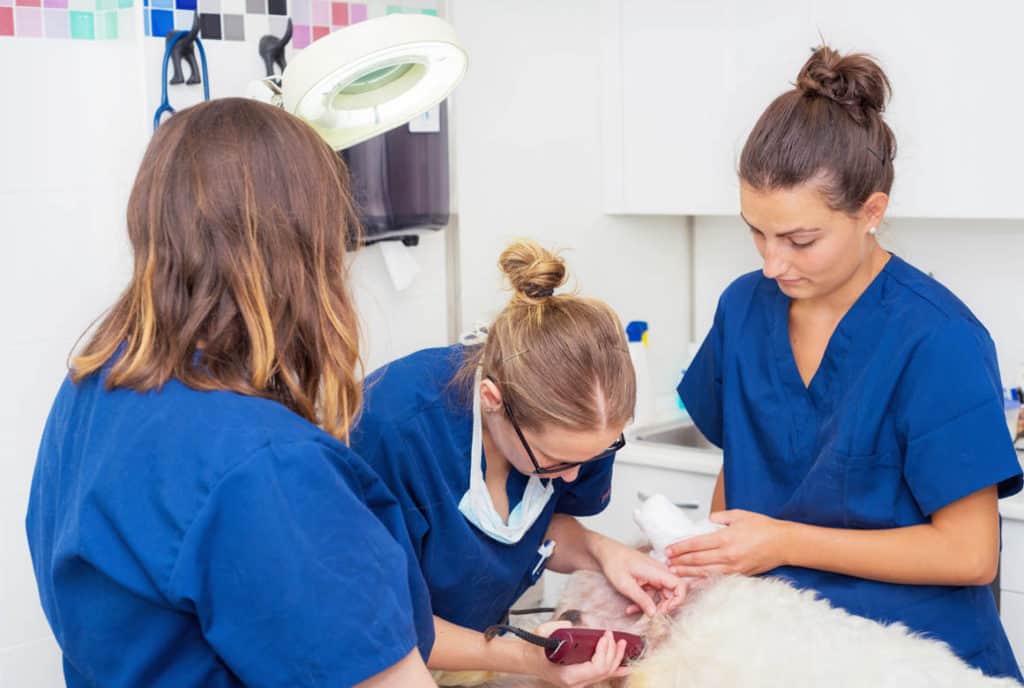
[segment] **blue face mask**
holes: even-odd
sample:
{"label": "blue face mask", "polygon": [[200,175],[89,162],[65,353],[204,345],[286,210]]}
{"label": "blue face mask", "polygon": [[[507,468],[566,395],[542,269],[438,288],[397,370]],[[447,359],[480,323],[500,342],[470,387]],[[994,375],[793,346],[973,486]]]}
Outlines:
{"label": "blue face mask", "polygon": [[505,544],[517,544],[543,512],[554,491],[553,482],[549,480],[546,485],[535,475],[530,477],[521,500],[510,512],[507,522],[503,520],[496,510],[484,480],[482,461],[482,428],[480,400],[481,371],[478,367],[475,377],[473,396],[473,426],[469,472],[470,476],[469,488],[460,501],[459,510],[468,521],[491,538]]}

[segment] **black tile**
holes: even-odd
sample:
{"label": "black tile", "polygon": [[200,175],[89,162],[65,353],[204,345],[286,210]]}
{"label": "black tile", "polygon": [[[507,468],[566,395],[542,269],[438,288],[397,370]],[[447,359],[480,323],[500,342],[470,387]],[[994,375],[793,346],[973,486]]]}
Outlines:
{"label": "black tile", "polygon": [[221,14],[200,13],[200,26],[201,38],[206,39],[222,39]]}
{"label": "black tile", "polygon": [[287,15],[287,0],[268,0],[268,13],[271,15],[280,15],[282,16]]}

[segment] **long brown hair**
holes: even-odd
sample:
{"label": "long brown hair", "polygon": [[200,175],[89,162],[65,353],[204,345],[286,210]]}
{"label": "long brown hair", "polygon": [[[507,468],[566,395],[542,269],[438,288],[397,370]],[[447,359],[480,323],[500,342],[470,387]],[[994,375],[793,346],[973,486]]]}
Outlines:
{"label": "long brown hair", "polygon": [[510,301],[489,327],[486,340],[482,346],[471,349],[457,379],[469,381],[478,366],[495,381],[519,424],[535,430],[551,426],[584,431],[625,425],[633,415],[636,395],[635,377],[622,324],[612,309],[601,301],[572,294],[552,294],[567,279],[566,267],[562,258],[532,241],[519,241],[505,248],[498,261],[514,292]]}
{"label": "long brown hair", "polygon": [[305,123],[277,108],[247,99],[229,98],[210,101],[177,113],[158,129],[143,158],[128,204],[127,226],[135,260],[131,282],[71,365],[76,383],[114,359],[105,384],[142,391],[157,389],[173,377],[198,390],[226,390],[275,400],[339,438],[346,439],[362,398],[357,318],[347,286],[346,244],[359,234],[359,224],[349,190],[347,171],[339,156]]}
{"label": "long brown hair", "polygon": [[831,208],[849,213],[857,212],[870,195],[877,191],[890,193],[894,175],[893,162],[896,152],[896,138],[882,116],[891,91],[890,82],[876,61],[864,54],[841,55],[825,45],[816,49],[798,73],[795,88],[777,97],[762,114],[747,140],[740,158],[739,177],[759,192],[791,188],[812,180],[819,181]]}

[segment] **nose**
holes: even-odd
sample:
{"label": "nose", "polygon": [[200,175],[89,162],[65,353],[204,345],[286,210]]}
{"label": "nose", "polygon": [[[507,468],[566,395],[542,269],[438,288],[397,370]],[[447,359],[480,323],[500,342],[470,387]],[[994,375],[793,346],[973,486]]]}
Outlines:
{"label": "nose", "polygon": [[769,279],[775,279],[784,274],[789,266],[787,261],[780,255],[782,251],[773,247],[770,243],[765,246],[763,257],[764,260],[763,271],[764,276]]}

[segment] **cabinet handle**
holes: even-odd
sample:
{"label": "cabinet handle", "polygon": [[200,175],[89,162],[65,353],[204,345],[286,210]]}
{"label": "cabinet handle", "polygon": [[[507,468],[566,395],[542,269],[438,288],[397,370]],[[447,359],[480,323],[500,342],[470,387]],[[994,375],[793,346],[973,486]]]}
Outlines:
{"label": "cabinet handle", "polygon": [[[699,502],[673,502],[674,506],[682,509],[691,510],[698,510],[702,507]],[[642,502],[647,500],[651,495],[642,491],[637,491],[637,498]]]}

